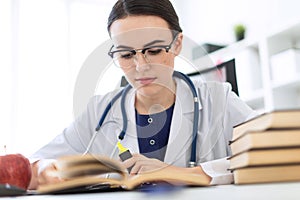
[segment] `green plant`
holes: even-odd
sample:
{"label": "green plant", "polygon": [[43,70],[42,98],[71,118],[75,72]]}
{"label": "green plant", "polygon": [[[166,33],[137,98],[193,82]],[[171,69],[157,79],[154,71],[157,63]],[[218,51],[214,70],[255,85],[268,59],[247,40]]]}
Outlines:
{"label": "green plant", "polygon": [[235,36],[237,41],[244,39],[246,30],[246,27],[242,24],[237,24],[234,26],[234,30]]}

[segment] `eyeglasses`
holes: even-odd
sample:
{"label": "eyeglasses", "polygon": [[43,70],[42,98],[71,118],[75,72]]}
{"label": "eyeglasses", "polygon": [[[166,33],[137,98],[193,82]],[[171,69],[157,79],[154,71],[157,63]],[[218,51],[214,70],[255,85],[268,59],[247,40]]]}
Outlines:
{"label": "eyeglasses", "polygon": [[112,51],[114,47],[113,45],[108,53],[108,54],[113,60],[114,64],[119,67],[125,68],[129,68],[135,65],[136,55],[138,52],[143,54],[144,57],[147,63],[153,64],[156,63],[160,63],[162,58],[164,57],[166,53],[168,53],[177,37],[177,34],[169,45],[156,45],[141,49],[124,49]]}

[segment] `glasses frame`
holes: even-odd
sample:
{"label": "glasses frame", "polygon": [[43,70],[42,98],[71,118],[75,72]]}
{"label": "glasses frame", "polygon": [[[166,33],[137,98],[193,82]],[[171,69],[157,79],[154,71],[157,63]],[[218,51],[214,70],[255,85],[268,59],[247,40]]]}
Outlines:
{"label": "glasses frame", "polygon": [[165,49],[166,53],[168,53],[172,46],[175,41],[176,41],[178,35],[177,33],[169,45],[157,45],[144,48],[138,49],[123,49],[119,50],[111,51],[113,49],[114,45],[113,44],[108,53],[108,54],[113,60],[114,53],[123,52],[130,52],[134,55],[136,55],[138,51],[139,52],[143,54],[144,58],[146,58],[146,56],[145,52],[150,49],[155,48],[161,48]]}

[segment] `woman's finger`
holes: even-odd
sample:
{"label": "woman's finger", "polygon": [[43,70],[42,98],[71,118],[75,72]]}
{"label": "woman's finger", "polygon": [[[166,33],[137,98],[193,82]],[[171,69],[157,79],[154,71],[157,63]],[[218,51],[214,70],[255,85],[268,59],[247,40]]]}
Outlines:
{"label": "woman's finger", "polygon": [[50,165],[46,167],[43,171],[40,172],[38,176],[38,180],[39,184],[43,185],[44,184],[55,183],[63,181],[63,180],[59,178],[55,172],[57,171],[57,170],[54,164],[50,164]]}
{"label": "woman's finger", "polygon": [[139,160],[147,159],[146,157],[140,154],[132,154],[132,157],[124,161],[123,160],[123,165],[125,168],[129,168],[133,166],[134,164],[135,166],[135,163]]}

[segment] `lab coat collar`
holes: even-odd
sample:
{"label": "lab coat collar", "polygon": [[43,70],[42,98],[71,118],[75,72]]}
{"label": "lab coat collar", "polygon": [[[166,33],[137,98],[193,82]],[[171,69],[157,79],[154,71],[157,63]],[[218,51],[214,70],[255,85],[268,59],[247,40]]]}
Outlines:
{"label": "lab coat collar", "polygon": [[[194,99],[190,88],[189,87],[184,81],[178,78],[175,78],[176,86],[176,97],[175,106],[179,104],[180,104],[182,110],[182,114],[186,114],[189,113],[194,112],[194,103],[193,99]],[[200,101],[200,99],[198,103],[199,105],[199,109],[202,109],[202,105]],[[200,95],[196,86],[196,88],[198,95],[199,97]]]}

